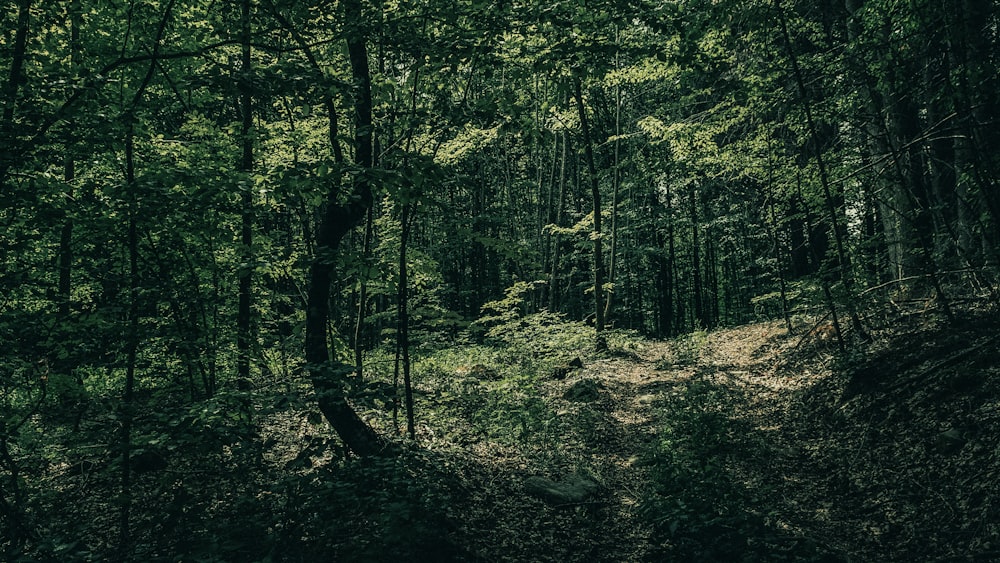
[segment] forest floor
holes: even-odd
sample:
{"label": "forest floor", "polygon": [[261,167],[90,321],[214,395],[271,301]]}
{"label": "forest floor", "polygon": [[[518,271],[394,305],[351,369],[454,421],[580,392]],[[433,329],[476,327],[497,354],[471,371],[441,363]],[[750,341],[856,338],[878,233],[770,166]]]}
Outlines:
{"label": "forest floor", "polygon": [[[840,355],[834,343],[807,336],[808,322],[791,335],[780,322],[767,322],[662,341],[618,337],[607,354],[597,355],[564,343],[589,341],[586,326],[526,322],[526,345],[517,350],[488,345],[444,346],[414,363],[418,439],[390,457],[347,459],[317,412],[307,383],[280,378],[255,390],[253,425],[237,414],[247,395],[223,394],[209,401],[184,402],[169,388],[153,390],[135,426],[137,449],[164,463],[135,475],[132,504],[133,559],[147,561],[480,561],[484,562],[821,561],[1000,561],[1000,319],[972,316],[956,323],[898,322]],[[76,431],[38,435],[37,453],[24,464],[32,515],[47,540],[14,560],[95,561],[114,556],[120,497],[113,445],[116,418],[96,402]],[[357,404],[366,418],[387,435],[398,431],[388,412],[374,401]],[[583,367],[549,369],[579,354]],[[547,331],[550,344],[543,344],[534,329]],[[561,359],[545,364],[538,359],[557,353]]]}
{"label": "forest floor", "polygon": [[[554,460],[541,449],[502,448],[485,441],[470,445],[477,470],[463,473],[469,502],[453,508],[460,516],[456,537],[484,561],[906,561],[987,561],[1000,559],[1000,392],[996,360],[1000,333],[994,321],[978,319],[956,328],[917,327],[905,333],[898,330],[835,362],[834,343],[788,333],[781,323],[763,323],[665,342],[644,342],[614,357],[593,360],[564,380],[543,383],[542,394],[571,429],[560,430],[562,456]],[[600,485],[599,492],[577,502],[526,493],[534,474],[568,485],[591,479]],[[566,392],[582,381],[594,381],[599,392],[589,401],[567,401]]]}

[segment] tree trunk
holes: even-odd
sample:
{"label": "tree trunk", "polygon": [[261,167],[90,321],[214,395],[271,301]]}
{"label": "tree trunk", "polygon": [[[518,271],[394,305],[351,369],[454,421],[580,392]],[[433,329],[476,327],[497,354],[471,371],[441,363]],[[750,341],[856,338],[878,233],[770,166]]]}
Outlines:
{"label": "tree trunk", "polygon": [[[74,224],[71,216],[66,216],[60,234],[59,252],[58,303],[59,315],[64,322],[69,317],[72,285],[72,266],[73,260],[72,243]],[[74,71],[80,63],[80,53],[81,49],[80,38],[80,0],[73,0],[69,7],[70,41],[70,61]],[[76,178],[74,157],[75,141],[73,133],[68,133],[65,144],[64,167],[64,180],[67,186],[67,203],[73,200],[73,190],[72,185]],[[75,128],[72,123],[68,122],[68,130],[72,132]]]}
{"label": "tree trunk", "polygon": [[675,301],[674,297],[675,285],[674,276],[675,254],[675,235],[672,196],[669,184],[665,184],[663,197],[666,211],[666,241],[660,230],[656,229],[658,256],[657,264],[660,287],[658,298],[659,317],[658,322],[659,336],[664,337],[671,337],[675,334],[674,327],[680,324],[676,322]]}
{"label": "tree trunk", "polygon": [[133,112],[141,100],[154,74],[162,41],[175,1],[170,0],[160,21],[153,44],[153,58],[144,77],[132,98],[130,108],[124,115],[126,122],[125,151],[125,183],[129,199],[127,207],[128,219],[129,286],[130,292],[128,317],[129,325],[126,346],[126,375],[120,410],[120,429],[121,491],[120,500],[118,557],[122,560],[130,559],[131,548],[131,524],[130,519],[132,498],[130,465],[131,451],[131,427],[134,414],[134,390],[140,322],[138,264],[138,233],[137,224],[140,199],[135,175],[134,144],[134,131],[136,119]]}
{"label": "tree trunk", "polygon": [[588,122],[587,112],[583,102],[581,79],[577,74],[574,78],[575,94],[581,126],[582,137],[588,169],[593,203],[593,214],[594,228],[591,236],[593,243],[593,272],[594,282],[593,286],[595,305],[595,345],[598,350],[603,350],[607,347],[603,333],[605,322],[605,304],[603,296],[604,290],[604,271],[602,245],[601,208],[601,198]]}
{"label": "tree trunk", "polygon": [[134,392],[137,352],[139,341],[139,326],[138,239],[136,222],[138,201],[136,191],[134,153],[134,133],[133,116],[126,115],[128,122],[125,143],[126,185],[129,191],[127,238],[129,262],[129,308],[128,313],[129,325],[126,343],[126,372],[119,417],[120,423],[120,472],[121,504],[119,518],[119,559],[128,560],[131,549],[131,507],[132,499],[130,461],[132,445],[131,440],[131,429],[134,416]]}
{"label": "tree trunk", "polygon": [[709,224],[705,229],[706,260],[707,264],[705,270],[708,285],[707,308],[707,329],[713,329],[718,325],[720,318],[719,301],[720,295],[718,277],[718,272],[719,268],[714,229]]}
{"label": "tree trunk", "polygon": [[[549,311],[554,313],[559,311],[559,288],[560,278],[559,274],[560,260],[561,236],[557,234],[552,234],[551,268],[549,284]],[[561,228],[566,196],[566,173],[569,138],[567,131],[562,131],[562,147],[559,170],[558,187],[558,199],[555,205],[554,224]]]}
{"label": "tree trunk", "polygon": [[[775,273],[779,281],[779,286],[782,314],[788,333],[792,334],[794,330],[788,306],[787,287],[786,279],[783,264],[783,257],[780,249],[779,228],[775,207],[773,192],[773,169],[769,161],[768,172],[768,193],[766,194],[771,222],[770,234],[772,241],[772,249],[775,262]],[[769,160],[771,155],[769,145]]]}
{"label": "tree trunk", "polygon": [[[343,237],[362,220],[373,201],[369,175],[373,162],[372,119],[372,104],[369,65],[364,31],[358,27],[364,22],[360,0],[350,0],[344,3],[345,18],[352,26],[347,31],[347,45],[355,87],[354,103],[355,147],[355,161],[361,170],[354,176],[353,195],[346,203],[340,202],[338,184],[332,185],[327,195],[326,207],[316,234],[316,253],[310,269],[305,328],[305,358],[321,411],[349,449],[360,456],[374,455],[386,450],[386,441],[360,418],[347,401],[343,380],[353,370],[353,366],[332,362],[329,353],[326,329],[330,314],[330,288],[336,252]],[[335,106],[331,102],[327,107],[330,118],[330,137],[335,156],[339,154]]]}
{"label": "tree trunk", "polygon": [[[411,202],[403,203],[400,220],[401,228],[399,255],[399,285],[397,289],[397,348],[394,383],[398,384],[400,369],[403,376],[405,408],[407,420],[407,432],[411,440],[415,440],[415,422],[413,406],[413,395],[410,369],[409,342],[408,279],[407,256],[407,244],[412,224],[411,213]],[[397,410],[394,406],[394,419]]]}
{"label": "tree trunk", "polygon": [[17,27],[15,32],[11,64],[8,77],[3,89],[3,101],[4,105],[2,117],[0,121],[0,185],[5,184],[9,170],[15,163],[15,155],[19,153],[15,149],[15,137],[13,127],[14,117],[21,77],[26,59],[27,46],[32,0],[20,0],[18,7]]}
{"label": "tree trunk", "polygon": [[367,313],[369,267],[371,258],[371,245],[373,234],[374,209],[370,206],[366,214],[364,239],[363,240],[363,262],[365,270],[361,278],[359,285],[356,322],[354,334],[354,349],[356,374],[359,380],[364,380],[363,359],[364,341],[363,334]]}
{"label": "tree trunk", "polygon": [[620,180],[620,155],[621,89],[619,85],[615,91],[615,127],[614,156],[612,180],[611,227],[611,240],[609,274],[610,289],[607,294],[604,316],[605,321],[611,318],[615,289],[618,243],[618,211]]}
{"label": "tree trunk", "polygon": [[[864,337],[864,330],[857,312],[849,257],[846,251],[844,240],[845,234],[834,197],[834,191],[831,184],[816,123],[808,97],[803,75],[799,66],[797,55],[793,48],[787,24],[787,19],[780,0],[773,0],[778,14],[783,39],[788,52],[792,69],[792,74],[797,86],[809,133],[811,138],[827,211],[830,219],[830,230],[834,239],[837,255],[837,265],[846,298],[846,302],[855,334]],[[840,334],[838,329],[838,339]]]}
{"label": "tree trunk", "polygon": [[[252,332],[251,326],[252,320],[251,307],[253,262],[254,258],[252,247],[253,239],[253,183],[252,176],[254,164],[253,145],[253,123],[251,31],[251,0],[241,0],[241,67],[238,82],[240,90],[240,108],[242,120],[240,137],[242,153],[240,168],[245,183],[242,187],[241,200],[241,237],[240,262],[238,274],[237,349],[237,376],[240,381],[249,381]],[[211,396],[215,390],[207,389],[207,393]]]}
{"label": "tree trunk", "polygon": [[[74,221],[71,213],[67,210],[60,231],[58,262],[57,309],[61,326],[66,327],[70,320],[72,288],[73,244]],[[66,198],[66,207],[68,208],[74,200],[73,184],[76,179],[75,161],[73,152],[76,144],[74,123],[68,120],[65,146],[63,179],[67,187]],[[70,43],[70,57],[71,65],[75,71],[80,62],[80,28],[81,10],[79,0],[73,0],[69,7]],[[77,388],[73,395],[76,399],[69,405],[74,411],[74,430],[78,430],[86,406],[84,382],[78,370],[73,380]],[[70,375],[74,370],[75,359],[71,353],[68,357],[58,359],[56,371]]]}
{"label": "tree trunk", "polygon": [[689,211],[691,223],[692,247],[692,285],[694,316],[694,330],[703,329],[709,327],[705,317],[701,271],[701,264],[697,202],[697,189],[692,185],[689,197]]}

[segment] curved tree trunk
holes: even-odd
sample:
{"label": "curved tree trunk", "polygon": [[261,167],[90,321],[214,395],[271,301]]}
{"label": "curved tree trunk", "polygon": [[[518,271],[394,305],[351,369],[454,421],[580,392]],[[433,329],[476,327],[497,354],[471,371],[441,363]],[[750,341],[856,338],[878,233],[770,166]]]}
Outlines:
{"label": "curved tree trunk", "polygon": [[[386,441],[360,418],[347,401],[343,383],[345,377],[354,370],[354,366],[330,361],[326,330],[330,314],[329,297],[336,252],[340,242],[349,231],[363,219],[373,200],[369,179],[365,172],[373,165],[372,106],[369,64],[364,32],[358,27],[363,23],[361,5],[358,0],[344,2],[345,20],[353,25],[347,32],[347,44],[354,82],[356,86],[354,103],[355,131],[355,162],[363,171],[355,176],[352,197],[342,204],[339,198],[339,184],[333,184],[327,195],[326,208],[316,235],[316,251],[310,270],[306,312],[305,357],[311,380],[316,391],[320,410],[348,448],[358,455],[364,456],[377,454],[385,450]],[[331,140],[335,154],[338,154],[335,113],[332,105],[328,105],[331,117]]]}

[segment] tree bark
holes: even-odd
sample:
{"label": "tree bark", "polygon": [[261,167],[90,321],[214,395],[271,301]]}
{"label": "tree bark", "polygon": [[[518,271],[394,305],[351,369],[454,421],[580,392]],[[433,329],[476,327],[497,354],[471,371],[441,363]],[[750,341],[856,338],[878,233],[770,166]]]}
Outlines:
{"label": "tree bark", "polygon": [[[554,313],[559,311],[559,288],[560,278],[559,274],[560,262],[561,236],[553,233],[552,238],[551,263],[548,306],[549,311]],[[562,140],[562,148],[559,168],[558,189],[558,195],[554,211],[554,225],[561,228],[563,217],[563,210],[565,206],[566,192],[566,173],[569,136],[564,130],[561,134]]]}
{"label": "tree bark", "polygon": [[792,334],[794,330],[788,306],[787,287],[779,236],[779,226],[775,209],[773,182],[773,167],[770,161],[771,153],[769,145],[768,181],[767,186],[768,191],[766,195],[771,222],[770,235],[772,243],[772,250],[775,262],[775,273],[778,278],[782,313],[788,333]]}
{"label": "tree bark", "polygon": [[593,243],[593,267],[595,311],[595,343],[598,350],[606,349],[606,343],[603,333],[605,322],[605,307],[603,286],[605,281],[602,246],[601,207],[601,197],[597,175],[587,114],[582,95],[582,87],[580,78],[577,74],[574,78],[575,94],[581,126],[582,137],[588,169],[590,183],[593,202],[593,214],[594,228],[591,236]]}
{"label": "tree bark", "polygon": [[[241,122],[241,147],[242,151],[240,167],[245,183],[242,188],[241,199],[241,263],[239,267],[238,284],[237,339],[237,377],[242,381],[248,381],[250,377],[250,363],[252,330],[251,326],[252,320],[251,308],[253,263],[254,259],[252,248],[253,240],[253,186],[252,175],[254,166],[253,139],[252,57],[251,48],[251,0],[241,0],[241,66],[239,79]],[[210,396],[214,390],[206,389]]]}
{"label": "tree bark", "polygon": [[[345,19],[351,26],[347,31],[347,46],[354,83],[355,162],[360,170],[354,175],[352,196],[343,204],[339,197],[339,183],[335,180],[327,195],[326,207],[316,234],[316,253],[310,269],[306,312],[305,357],[311,381],[316,391],[320,409],[349,450],[361,456],[378,454],[386,449],[386,441],[360,418],[347,401],[343,380],[353,370],[353,366],[330,360],[326,329],[330,314],[330,289],[336,253],[340,242],[347,233],[362,220],[373,201],[369,175],[373,163],[372,110],[370,75],[365,33],[359,26],[364,22],[360,0],[349,0],[343,4]],[[335,107],[331,102],[327,106],[330,117],[330,137],[335,157],[339,155]]]}
{"label": "tree bark", "polygon": [[119,559],[128,560],[131,549],[131,508],[132,500],[130,463],[132,445],[131,440],[132,423],[134,416],[134,392],[137,352],[139,341],[139,314],[138,251],[137,218],[138,196],[136,192],[134,152],[134,118],[130,115],[125,115],[128,121],[125,141],[126,181],[129,191],[127,238],[128,242],[129,270],[129,302],[128,317],[129,321],[128,336],[126,343],[126,372],[120,412],[120,446],[121,472],[120,476],[121,502],[119,517]]}
{"label": "tree bark", "polygon": [[620,85],[615,89],[615,127],[614,156],[612,180],[611,227],[611,239],[609,273],[609,280],[611,289],[607,293],[604,314],[605,321],[612,316],[615,289],[618,243],[618,212],[620,181],[620,148],[622,95]]}
{"label": "tree bark", "polygon": [[[76,180],[76,169],[74,155],[76,141],[75,128],[72,120],[67,120],[67,133],[64,145],[64,160],[63,179],[66,185],[65,210],[59,239],[57,305],[58,317],[62,327],[68,327],[71,312],[73,249],[73,237],[74,225],[73,214],[68,210],[74,200],[74,191],[73,184]],[[73,0],[68,7],[68,17],[70,28],[70,60],[74,74],[80,62],[81,45],[80,40],[80,26],[81,12],[79,0]],[[77,387],[75,398],[69,406],[74,409],[74,430],[78,430],[86,406],[83,377],[77,371],[73,380]],[[75,358],[71,354],[55,361],[57,371],[69,375],[74,371]]]}
{"label": "tree bark", "polygon": [[692,283],[695,330],[709,328],[705,317],[701,271],[701,258],[697,209],[698,205],[697,189],[692,185],[689,197],[689,209],[691,222],[692,242]]}
{"label": "tree bark", "polygon": [[367,313],[369,267],[372,253],[371,248],[373,233],[373,225],[374,215],[373,210],[370,206],[366,213],[365,228],[363,240],[363,262],[365,270],[359,284],[357,314],[354,336],[354,349],[356,374],[359,380],[364,380],[364,340],[363,336]]}
{"label": "tree bark", "polygon": [[3,93],[4,108],[0,125],[0,185],[6,182],[9,169],[14,165],[15,145],[13,124],[19,88],[26,58],[27,43],[30,27],[31,0],[21,0],[18,7],[17,27],[15,33],[11,64],[7,81],[4,86]]}
{"label": "tree bark", "polygon": [[[402,204],[400,221],[401,225],[400,245],[398,258],[399,276],[399,285],[397,289],[397,344],[394,383],[398,386],[399,374],[402,369],[404,389],[405,412],[407,419],[407,433],[411,440],[415,440],[415,422],[413,406],[413,394],[410,369],[409,342],[408,276],[407,259],[407,245],[412,225],[412,205],[409,201]],[[397,410],[394,407],[394,420]]]}

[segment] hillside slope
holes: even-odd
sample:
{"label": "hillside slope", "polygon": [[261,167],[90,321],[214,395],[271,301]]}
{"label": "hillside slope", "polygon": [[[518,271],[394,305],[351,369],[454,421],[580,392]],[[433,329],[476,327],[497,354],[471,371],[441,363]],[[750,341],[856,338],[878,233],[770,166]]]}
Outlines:
{"label": "hillside slope", "polygon": [[[633,353],[593,361],[565,380],[544,383],[544,396],[573,427],[559,446],[564,453],[560,463],[540,463],[533,450],[507,451],[478,443],[480,468],[502,467],[466,509],[472,514],[490,513],[487,519],[465,518],[465,538],[483,560],[585,561],[696,560],[897,561],[916,560],[985,561],[1000,557],[1000,468],[997,436],[1000,429],[1000,391],[995,360],[1000,329],[993,321],[979,319],[953,328],[923,328],[883,335],[846,358],[837,358],[826,342],[791,335],[778,323],[759,324],[659,343],[644,342]],[[583,470],[602,485],[602,494],[581,503],[549,504],[526,493],[525,478],[540,474],[558,483]],[[566,392],[582,381],[594,381],[599,391],[591,402],[567,401]]]}
{"label": "hillside slope", "polygon": [[[828,342],[787,332],[780,323],[763,323],[658,342],[618,337],[609,356],[586,355],[589,329],[574,323],[538,325],[549,337],[522,338],[522,348],[481,345],[446,347],[420,358],[414,371],[418,439],[388,457],[348,458],[315,411],[307,386],[255,394],[255,432],[237,433],[224,397],[207,405],[177,405],[140,421],[170,465],[139,474],[133,484],[136,552],[149,561],[480,561],[484,562],[761,561],[1000,561],[1000,380],[996,363],[1000,322],[980,317],[952,327],[918,326],[875,334],[874,341],[839,357]],[[43,450],[55,462],[38,465],[31,477],[33,517],[46,525],[53,540],[19,560],[89,561],[109,557],[116,516],[117,470],[99,445],[113,418],[95,418],[64,438],[74,447]],[[396,431],[378,394],[362,412],[387,435]],[[540,350],[583,361],[551,365]]]}

